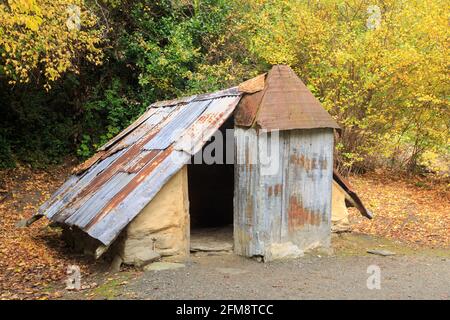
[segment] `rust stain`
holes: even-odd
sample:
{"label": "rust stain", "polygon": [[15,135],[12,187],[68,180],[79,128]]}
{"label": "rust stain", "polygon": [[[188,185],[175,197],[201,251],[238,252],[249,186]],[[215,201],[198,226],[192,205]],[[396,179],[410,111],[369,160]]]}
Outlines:
{"label": "rust stain", "polygon": [[320,225],[320,215],[311,211],[307,209],[303,208],[301,201],[298,200],[296,196],[290,196],[289,200],[288,219],[289,217],[288,225],[289,231],[294,231],[299,229],[303,226],[307,224],[316,226]]}
{"label": "rust stain", "polygon": [[274,187],[274,192],[275,196],[277,196],[281,194],[282,190],[282,185],[280,184],[276,184]]}
{"label": "rust stain", "polygon": [[248,194],[246,204],[246,208],[245,208],[247,224],[252,225],[253,215],[253,208],[252,195]]}
{"label": "rust stain", "polygon": [[321,159],[319,160],[320,164],[320,168],[323,170],[326,170],[328,166],[328,162],[327,159]]}
{"label": "rust stain", "polygon": [[151,150],[150,152],[143,157],[137,162],[132,166],[125,171],[128,173],[133,173],[137,172],[142,169],[145,165],[157,156],[161,151],[162,150]]}
{"label": "rust stain", "polygon": [[101,173],[92,180],[89,185],[84,188],[73,202],[74,204],[78,200],[83,198],[87,195],[92,193],[96,190],[123,168],[124,164],[129,162],[136,157],[136,156],[140,151],[142,146],[143,146],[155,136],[157,132],[153,132],[153,133],[147,136],[138,143],[133,145],[122,155],[117,159],[108,167]]}
{"label": "rust stain", "polygon": [[274,196],[276,196],[275,197],[280,195],[282,190],[282,185],[280,184],[276,184],[273,186],[269,186],[268,191],[268,195],[269,197]]}
{"label": "rust stain", "polygon": [[203,114],[198,118],[197,119],[197,123],[204,123],[211,122],[207,120],[210,118],[210,115],[207,115]]}
{"label": "rust stain", "polygon": [[207,129],[208,128],[212,126],[210,125],[216,125],[217,121],[220,119],[224,118],[225,112],[219,112],[221,113],[204,114],[200,115],[191,127],[186,131],[185,135],[190,135],[195,133],[200,130],[205,130],[205,125]]}
{"label": "rust stain", "polygon": [[254,122],[258,109],[264,94],[264,91],[258,91],[258,92],[251,94],[244,95],[237,107],[234,115],[235,119],[235,124],[238,126],[251,127]]}
{"label": "rust stain", "polygon": [[173,150],[172,145],[163,152],[158,153],[152,160],[152,162],[145,166],[131,181],[116,194],[96,216],[92,219],[86,227],[88,229],[95,224],[104,217],[112,210],[124,200],[146,177],[150,175],[157,166],[165,159],[170,155]]}
{"label": "rust stain", "polygon": [[102,159],[106,152],[104,151],[99,151],[90,158],[85,161],[81,164],[77,166],[72,170],[72,174],[78,175],[82,173],[87,170],[99,160]]}
{"label": "rust stain", "polygon": [[318,168],[317,160],[316,158],[312,158],[310,164],[311,164],[310,169],[310,170],[314,170]]}
{"label": "rust stain", "polygon": [[290,162],[293,164],[300,165],[298,166],[304,167],[305,165],[305,159],[303,155],[299,156],[298,156],[294,154],[290,156]]}
{"label": "rust stain", "polygon": [[321,169],[326,169],[326,160],[324,160],[325,162],[325,166],[319,159],[319,161],[315,158],[310,158],[303,155],[297,156],[299,155],[291,155],[290,158],[290,162],[303,168],[307,171],[315,170],[319,168],[319,164],[320,162]]}
{"label": "rust stain", "polygon": [[244,114],[255,114],[254,124],[258,124],[261,128],[271,130],[305,129],[316,128],[332,128],[339,129],[338,125],[323,107],[301,80],[289,66],[279,65],[275,65],[269,72],[266,78],[266,84],[264,90],[259,92],[263,97],[259,104],[257,113],[253,112],[253,106],[242,104],[242,108],[249,108],[249,110],[237,110]]}

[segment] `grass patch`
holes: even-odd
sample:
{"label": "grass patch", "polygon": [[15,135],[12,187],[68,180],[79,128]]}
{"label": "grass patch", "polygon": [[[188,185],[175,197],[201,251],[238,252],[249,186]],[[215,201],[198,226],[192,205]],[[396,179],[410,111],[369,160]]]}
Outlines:
{"label": "grass patch", "polygon": [[112,278],[107,278],[104,283],[100,285],[92,291],[94,298],[99,299],[105,299],[109,300],[113,299],[118,296],[122,295],[122,288],[127,284],[129,279],[133,278],[133,273],[129,272],[124,272],[119,275]]}

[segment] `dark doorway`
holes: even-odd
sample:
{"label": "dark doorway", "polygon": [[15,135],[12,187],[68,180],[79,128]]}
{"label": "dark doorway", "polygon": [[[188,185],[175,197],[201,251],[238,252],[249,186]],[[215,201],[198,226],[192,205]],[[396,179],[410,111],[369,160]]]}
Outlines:
{"label": "dark doorway", "polygon": [[[188,167],[189,206],[191,225],[191,229],[206,228],[213,228],[229,226],[233,224],[233,205],[234,183],[234,164],[226,164],[226,152],[227,138],[231,136],[226,134],[226,129],[232,129],[234,125],[234,120],[231,116],[219,129],[223,138],[223,148],[222,152],[223,158],[223,163],[205,164],[207,163],[195,164],[193,158]],[[202,154],[209,144],[214,143],[214,140],[207,143],[201,150]]]}

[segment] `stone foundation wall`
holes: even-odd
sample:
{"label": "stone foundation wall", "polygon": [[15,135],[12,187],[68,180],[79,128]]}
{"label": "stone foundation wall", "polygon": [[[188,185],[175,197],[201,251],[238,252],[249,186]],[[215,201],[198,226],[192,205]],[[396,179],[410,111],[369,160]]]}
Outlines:
{"label": "stone foundation wall", "polygon": [[139,265],[143,259],[150,257],[156,253],[167,260],[174,261],[181,261],[186,259],[189,255],[189,232],[190,228],[189,215],[188,187],[187,174],[187,168],[185,165],[179,172],[170,179],[152,200],[127,227],[118,241],[118,253],[122,259],[123,263],[128,264]]}
{"label": "stone foundation wall", "polygon": [[348,217],[349,213],[345,203],[345,199],[346,195],[344,190],[339,186],[340,185],[333,180],[332,195],[332,215],[331,219],[332,223],[332,231],[337,232],[349,230],[350,227]]}

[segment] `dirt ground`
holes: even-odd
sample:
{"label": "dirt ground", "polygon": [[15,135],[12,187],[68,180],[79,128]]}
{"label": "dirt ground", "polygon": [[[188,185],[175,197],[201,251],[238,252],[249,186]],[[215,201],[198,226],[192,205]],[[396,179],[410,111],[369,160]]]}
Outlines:
{"label": "dirt ground", "polygon": [[[17,229],[15,225],[18,220],[31,217],[37,209],[68,176],[75,163],[70,162],[41,171],[25,167],[0,171],[0,299],[83,299],[140,298],[145,299],[168,298],[346,298],[426,298],[449,299],[450,205],[449,182],[439,183],[423,178],[407,178],[381,173],[349,177],[359,195],[376,217],[372,220],[363,219],[354,209],[351,213],[351,222],[354,233],[341,236],[333,239],[334,253],[330,256],[322,254],[305,256],[299,260],[264,264],[230,255],[201,257],[193,257],[184,268],[170,271],[146,272],[128,268],[117,274],[107,273],[108,263],[104,261],[94,261],[72,252],[61,240],[60,230],[48,228],[48,221],[42,219],[26,229]],[[64,290],[67,267],[73,264],[80,266],[85,289],[74,293]],[[382,278],[381,290],[368,290],[365,285],[368,275],[367,268],[372,262],[380,266]],[[390,248],[398,254],[392,258],[367,255],[366,250],[374,248]]]}
{"label": "dirt ground", "polygon": [[[127,295],[139,299],[308,299],[450,299],[450,260],[435,258],[400,257],[387,259],[378,257],[309,257],[287,262],[263,264],[234,256],[225,257],[212,257],[194,258],[186,268],[171,271],[147,272],[140,278],[130,283],[125,290],[118,292],[116,298],[127,298]],[[378,265],[381,269],[381,290],[369,290],[366,285],[368,276],[367,269],[370,265]]]}
{"label": "dirt ground", "polygon": [[[308,254],[301,258],[294,260],[264,263],[230,254],[203,256],[194,256],[186,263],[184,268],[173,270],[134,272],[122,272],[114,275],[94,289],[83,293],[70,293],[64,298],[73,299],[205,299],[384,299],[450,299],[450,254],[449,250],[423,249],[414,249],[395,242],[371,236],[354,234],[333,235],[333,249],[331,253],[318,251]],[[376,266],[380,268],[380,289],[368,289],[367,284],[369,266]],[[380,249],[395,252],[395,256],[386,257],[367,254],[367,249]]]}
{"label": "dirt ground", "polygon": [[364,219],[354,208],[350,208],[352,229],[357,232],[374,235],[396,240],[401,240],[411,245],[431,247],[445,247],[450,249],[450,177],[438,180],[430,177],[414,177],[400,176],[393,173],[381,171],[363,175],[355,175],[348,178],[366,206],[374,213],[374,220]]}

